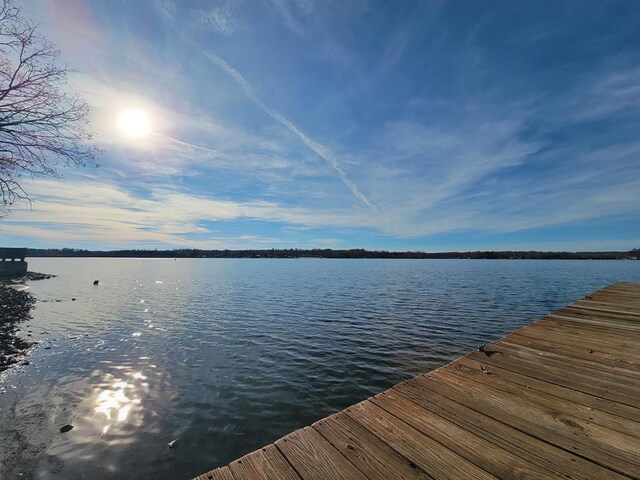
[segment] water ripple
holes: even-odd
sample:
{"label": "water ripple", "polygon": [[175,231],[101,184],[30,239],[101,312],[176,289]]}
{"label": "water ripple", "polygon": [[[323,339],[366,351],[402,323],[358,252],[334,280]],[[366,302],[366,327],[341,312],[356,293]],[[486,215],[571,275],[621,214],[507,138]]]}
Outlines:
{"label": "water ripple", "polygon": [[[39,302],[28,328],[40,344],[26,365],[0,379],[0,436],[6,440],[0,450],[0,476],[10,478],[21,472],[36,478],[187,478],[222,464],[294,430],[416,374],[439,366],[481,344],[499,337],[591,291],[615,281],[640,281],[640,262],[384,260],[232,260],[32,259],[30,267],[59,277],[30,285]],[[76,428],[62,435],[58,428],[68,422]],[[166,444],[176,438],[176,448],[168,449]]]}

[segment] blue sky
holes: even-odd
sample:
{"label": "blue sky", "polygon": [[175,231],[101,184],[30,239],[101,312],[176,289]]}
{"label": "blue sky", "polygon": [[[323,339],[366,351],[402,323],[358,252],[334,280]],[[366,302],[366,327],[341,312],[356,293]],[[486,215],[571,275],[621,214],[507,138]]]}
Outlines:
{"label": "blue sky", "polygon": [[[41,24],[42,32],[62,50],[62,59],[73,69],[68,87],[82,94],[93,108],[92,124],[103,152],[100,169],[64,169],[62,180],[30,179],[24,183],[34,202],[20,205],[0,223],[2,243],[40,247],[110,248],[261,248],[318,247],[440,251],[488,249],[624,250],[640,246],[640,5],[634,1],[463,1],[402,2],[285,0],[176,1],[37,0],[23,3],[26,14]],[[152,134],[132,140],[116,128],[119,114],[129,107],[144,110],[151,120]]]}

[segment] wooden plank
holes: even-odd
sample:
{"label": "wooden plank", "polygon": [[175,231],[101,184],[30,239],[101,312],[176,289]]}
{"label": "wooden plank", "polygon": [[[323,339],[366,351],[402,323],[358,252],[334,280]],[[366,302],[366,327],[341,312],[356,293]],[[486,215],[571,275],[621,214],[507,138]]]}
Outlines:
{"label": "wooden plank", "polygon": [[[620,302],[615,302],[607,298],[598,297],[596,295],[595,299],[593,295],[585,295],[584,297],[577,300],[573,303],[579,303],[608,304],[616,309],[626,310],[629,309],[633,310],[635,308],[635,304],[640,302],[636,294],[635,299],[633,293],[624,299]],[[618,293],[618,298],[622,294]],[[610,294],[609,296],[611,297],[615,295]]]}
{"label": "wooden plank", "polygon": [[607,307],[614,307],[614,309],[620,309],[626,311],[634,312],[640,316],[640,301],[636,296],[635,300],[632,295],[625,298],[618,295],[619,296],[597,297],[586,297],[574,303],[583,303],[589,306],[594,306],[599,305]]}
{"label": "wooden plank", "polygon": [[626,296],[637,299],[640,292],[632,291],[628,291],[623,288],[616,288],[612,289],[609,287],[605,287],[592,293],[584,296],[586,298],[598,296]]}
{"label": "wooden plank", "polygon": [[536,326],[540,326],[556,328],[562,330],[574,330],[578,332],[582,335],[587,335],[600,332],[614,338],[623,335],[638,335],[638,324],[629,322],[623,319],[615,319],[572,311],[565,311],[561,312],[553,312],[536,323]]}
{"label": "wooden plank", "polygon": [[640,283],[622,282],[617,282],[617,283],[609,285],[599,290],[599,291],[616,292],[621,292],[626,291],[637,294],[640,294]]}
{"label": "wooden plank", "polygon": [[614,290],[618,291],[619,290],[631,290],[636,293],[640,294],[640,283],[632,282],[617,282],[602,288],[601,290],[605,290],[609,291]]}
{"label": "wooden plank", "polygon": [[488,442],[499,446],[530,462],[555,473],[558,478],[565,478],[568,471],[573,480],[591,480],[595,478],[603,478],[620,480],[627,477],[546,442],[539,441],[525,432],[517,429],[455,401],[451,398],[458,398],[458,393],[448,385],[432,380],[427,374],[397,385],[380,395],[397,394],[404,396],[425,408],[472,432]]}
{"label": "wooden plank", "polygon": [[577,345],[573,342],[565,337],[551,334],[534,330],[520,330],[505,337],[504,340],[510,342],[527,342],[531,345],[540,350],[548,349],[550,351],[563,351],[579,357],[589,358],[593,361],[612,366],[640,372],[640,360],[632,360],[624,357],[618,352],[613,352],[604,350],[598,347],[594,348],[590,348],[585,345]]}
{"label": "wooden plank", "polygon": [[621,313],[625,316],[629,315],[631,316],[640,317],[640,306],[637,306],[629,302],[610,302],[600,301],[593,299],[583,299],[575,302],[570,306],[577,308],[582,308],[600,310],[606,312]]}
{"label": "wooden plank", "polygon": [[300,480],[299,476],[274,445],[269,445],[261,449],[251,453],[231,463],[229,466],[235,480],[246,479],[273,480]]}
{"label": "wooden plank", "polygon": [[384,395],[378,395],[372,399],[374,403],[413,427],[477,466],[501,479],[518,479],[525,478],[548,479],[557,478],[554,474],[494,444],[486,442],[480,437],[435,414],[413,402],[396,394],[391,393]]}
{"label": "wooden plank", "polygon": [[377,437],[355,421],[344,412],[340,412],[317,422],[313,425],[324,437],[368,478],[385,480],[394,478],[406,480],[430,480],[434,478],[428,475],[414,463],[404,457],[387,445]]}
{"label": "wooden plank", "polygon": [[310,426],[296,431],[278,440],[275,444],[287,460],[294,468],[303,480],[324,480],[328,479],[365,480],[366,478],[360,471],[343,456],[319,433]]}
{"label": "wooden plank", "polygon": [[542,367],[552,366],[559,368],[565,368],[569,363],[574,371],[598,377],[603,377],[608,381],[615,376],[617,383],[632,391],[636,391],[640,397],[640,373],[629,369],[610,366],[597,362],[592,359],[583,359],[573,356],[566,352],[559,353],[540,349],[533,348],[527,345],[510,342],[506,339],[494,342],[488,347],[494,351],[505,353],[510,353],[521,358],[532,358]]}
{"label": "wooden plank", "polygon": [[197,476],[194,480],[235,480],[228,466],[224,466],[201,475]]}
{"label": "wooden plank", "polygon": [[596,462],[624,475],[635,476],[640,470],[640,440],[635,440],[629,443],[627,438],[611,430],[580,419],[574,416],[563,414],[511,396],[506,396],[487,388],[483,388],[474,382],[452,374],[448,371],[438,370],[429,375],[435,380],[447,384],[457,391],[460,401],[474,409],[516,428],[528,432],[531,436],[577,454],[585,458],[592,459]]}
{"label": "wooden plank", "polygon": [[484,371],[474,365],[475,362],[459,359],[440,371],[462,376],[475,382],[478,388],[504,392],[509,395],[544,407],[550,411],[556,411],[561,414],[572,416],[616,431],[620,433],[620,437],[624,440],[627,435],[631,435],[630,442],[634,442],[634,437],[640,439],[640,423],[632,421],[580,404],[573,399],[569,400],[542,392],[533,388],[522,388],[522,384],[512,383],[507,380],[497,377],[490,368]]}
{"label": "wooden plank", "polygon": [[640,361],[638,363],[620,360],[620,355],[601,350],[579,346],[569,342],[565,338],[560,338],[556,335],[543,335],[529,332],[525,330],[506,336],[502,341],[506,343],[527,346],[538,350],[561,354],[566,354],[572,357],[595,362],[612,367],[620,368],[640,373]]}
{"label": "wooden plank", "polygon": [[618,291],[616,292],[609,292],[602,290],[593,293],[589,295],[585,295],[584,299],[592,299],[596,301],[601,301],[609,303],[619,303],[635,305],[640,305],[640,301],[639,294]]}
{"label": "wooden plank", "polygon": [[638,406],[638,396],[622,387],[618,387],[610,381],[595,377],[589,374],[574,372],[570,364],[564,368],[538,364],[537,359],[529,358],[523,359],[509,353],[495,354],[488,356],[481,352],[472,352],[468,357],[488,364],[558,385],[564,386],[585,393],[634,407]]}
{"label": "wooden plank", "polygon": [[365,401],[349,408],[345,411],[359,423],[369,430],[402,455],[420,467],[435,479],[440,480],[481,479],[491,479],[495,477],[471,463],[387,412],[370,401]]}
{"label": "wooden plank", "polygon": [[537,324],[542,325],[547,324],[566,329],[583,329],[588,332],[590,331],[594,332],[600,330],[607,332],[613,335],[628,334],[637,334],[640,330],[640,322],[629,322],[628,320],[615,318],[598,316],[589,314],[586,315],[579,312],[565,310],[565,311],[555,313],[546,317]]}
{"label": "wooden plank", "polygon": [[591,395],[559,385],[540,380],[485,363],[468,357],[465,357],[456,361],[457,362],[479,370],[485,374],[485,373],[521,386],[524,389],[530,389],[542,392],[589,407],[593,409],[605,412],[636,422],[640,422],[640,409],[599,397]]}
{"label": "wooden plank", "polygon": [[560,311],[590,312],[595,315],[599,315],[605,318],[609,317],[612,318],[627,319],[632,322],[640,321],[640,317],[637,313],[616,309],[595,306],[591,306],[578,303],[575,303]]}
{"label": "wooden plank", "polygon": [[526,329],[515,332],[530,335],[536,334],[543,335],[547,338],[551,336],[557,336],[565,341],[564,343],[580,348],[593,349],[597,348],[601,350],[616,354],[628,361],[638,361],[638,345],[632,340],[638,335],[630,332],[619,333],[613,334],[603,328],[599,331],[581,327],[575,327],[571,329],[567,322],[560,323],[545,320],[532,325]]}
{"label": "wooden plank", "polygon": [[626,283],[620,282],[618,283],[611,284],[597,290],[593,293],[614,294],[622,294],[629,293],[638,295],[640,292],[637,288],[637,283]]}
{"label": "wooden plank", "polygon": [[[504,357],[510,360],[516,359],[516,362],[565,375],[567,366],[571,364],[572,375],[606,386],[614,391],[619,391],[628,396],[640,395],[640,383],[636,377],[637,373],[626,369],[617,369],[591,361],[585,361],[569,357],[565,360],[551,353],[501,341],[496,341],[485,348],[495,353],[492,357]],[[613,377],[616,381],[612,382]]]}
{"label": "wooden plank", "polygon": [[619,297],[625,300],[637,301],[640,295],[640,291],[639,291],[632,287],[630,288],[620,285],[617,286],[611,285],[586,295],[582,298],[588,299],[598,297],[611,297],[615,298]]}
{"label": "wooden plank", "polygon": [[640,321],[635,318],[631,318],[627,316],[590,311],[586,311],[583,309],[576,308],[570,305],[566,308],[552,313],[549,316],[553,318],[564,317],[586,320],[584,323],[594,322],[598,323],[598,327],[603,328],[607,327],[612,329],[621,330],[619,329],[637,331]]}
{"label": "wooden plank", "polygon": [[555,330],[565,333],[575,333],[576,339],[589,339],[595,336],[596,341],[600,338],[605,341],[611,341],[615,346],[620,342],[624,345],[631,346],[631,344],[625,336],[634,336],[639,334],[635,328],[632,329],[610,323],[606,324],[602,320],[598,320],[593,316],[580,317],[573,313],[561,315],[557,313],[553,313],[530,326],[533,328],[538,328],[547,329],[551,331]]}
{"label": "wooden plank", "polygon": [[637,315],[640,308],[640,301],[635,295],[635,298],[631,296],[625,297],[617,295],[616,296],[600,297],[589,297],[582,300],[585,304],[589,305],[594,304],[600,304],[604,306],[610,306],[615,308],[620,306],[624,306],[626,311],[627,308],[633,309],[630,311],[636,311]]}
{"label": "wooden plank", "polygon": [[553,313],[530,325],[534,329],[548,330],[549,332],[556,331],[565,335],[575,334],[573,338],[576,343],[583,340],[588,341],[597,341],[601,338],[603,341],[603,346],[609,343],[613,346],[618,347],[631,347],[632,345],[628,340],[629,335],[632,337],[640,335],[640,329],[635,327],[629,328],[623,325],[615,325],[592,316],[586,317],[578,316],[574,314],[565,314],[561,315]]}

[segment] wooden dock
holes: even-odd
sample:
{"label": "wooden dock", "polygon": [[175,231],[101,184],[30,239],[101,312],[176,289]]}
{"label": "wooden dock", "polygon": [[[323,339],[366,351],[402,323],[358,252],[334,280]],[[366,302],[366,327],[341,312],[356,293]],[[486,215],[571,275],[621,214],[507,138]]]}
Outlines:
{"label": "wooden dock", "polygon": [[288,435],[223,467],[199,476],[198,480],[280,479],[559,479],[640,479],[640,284],[618,283],[602,289],[515,332],[443,367],[399,384],[386,391]]}

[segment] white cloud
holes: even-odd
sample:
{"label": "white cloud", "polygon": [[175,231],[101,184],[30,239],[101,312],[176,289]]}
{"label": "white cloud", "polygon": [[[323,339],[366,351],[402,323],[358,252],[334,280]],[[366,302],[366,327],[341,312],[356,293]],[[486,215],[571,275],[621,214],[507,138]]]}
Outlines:
{"label": "white cloud", "polygon": [[283,22],[291,31],[299,35],[305,34],[306,29],[305,24],[314,12],[315,8],[314,2],[310,0],[271,0],[271,2],[280,15]]}
{"label": "white cloud", "polygon": [[[130,52],[110,52],[111,42],[99,52],[91,51],[91,59],[118,55],[113,72],[102,59],[91,75],[72,74],[71,88],[85,95],[94,108],[98,143],[109,152],[108,167],[98,174],[102,180],[33,181],[29,186],[35,197],[34,210],[17,210],[0,224],[5,232],[43,238],[90,239],[100,242],[140,242],[194,246],[231,246],[207,225],[209,221],[263,220],[294,229],[333,228],[336,232],[320,232],[315,244],[331,244],[334,236],[358,227],[382,235],[404,238],[454,231],[507,232],[590,221],[616,215],[638,218],[640,185],[640,143],[620,131],[633,132],[640,103],[640,68],[626,64],[600,66],[580,76],[582,83],[546,90],[532,86],[532,99],[511,103],[500,77],[491,85],[483,84],[473,62],[462,62],[461,92],[453,88],[449,97],[417,87],[413,99],[401,94],[401,77],[392,96],[379,89],[383,75],[390,74],[413,49],[412,35],[418,35],[417,25],[391,34],[375,59],[351,49],[335,28],[317,29],[313,45],[331,44],[331,55],[345,59],[332,64],[331,74],[344,79],[330,97],[322,97],[327,135],[334,134],[335,151],[318,142],[263,101],[239,72],[217,56],[208,54],[212,63],[190,71],[184,52],[200,55],[186,26],[193,26],[192,12],[169,0],[155,0],[156,8],[167,21],[164,26],[169,42],[159,58],[141,55],[133,32]],[[275,0],[267,4],[295,34],[307,34],[314,22],[327,21],[331,5],[299,0]],[[199,14],[199,20],[218,33],[242,42],[256,38],[237,24],[236,2],[223,2]],[[144,142],[131,142],[114,128],[119,110],[138,106],[150,112],[155,134]],[[241,86],[246,96],[268,115],[256,115],[253,106],[244,112],[245,98],[219,78],[218,67]],[[152,73],[144,85],[124,83],[128,71],[121,64]],[[352,121],[354,136],[332,127],[330,114],[354,117],[340,120],[340,126]],[[280,239],[244,234],[237,242],[276,242]],[[564,135],[564,131],[596,120],[599,128]],[[460,57],[469,60],[477,50],[461,48]],[[210,193],[218,187],[228,193],[226,199]],[[106,173],[119,175],[117,183],[109,183]],[[616,130],[611,138],[603,135],[605,129]],[[223,50],[228,40],[217,37]],[[377,207],[365,210],[354,198],[366,205]],[[173,95],[160,96],[174,86]]]}
{"label": "white cloud", "polygon": [[[429,124],[399,120],[387,123],[370,146],[371,150],[345,157],[356,165],[368,164],[367,170],[358,170],[358,180],[378,199],[379,211],[374,215],[349,203],[320,181],[320,172],[304,160],[288,157],[288,138],[256,136],[202,116],[186,115],[125,94],[123,89],[111,87],[82,75],[73,79],[82,91],[91,91],[91,101],[103,112],[116,112],[121,105],[142,104],[157,121],[158,133],[140,156],[113,129],[110,115],[100,115],[101,144],[122,153],[120,161],[126,162],[128,148],[136,155],[135,171],[159,177],[143,193],[130,190],[136,183],[130,171],[121,172],[118,185],[95,180],[57,182],[38,180],[27,185],[35,200],[33,211],[18,208],[0,226],[9,234],[73,241],[87,240],[117,246],[139,243],[210,248],[277,242],[278,238],[237,238],[235,245],[201,223],[232,220],[261,220],[297,228],[331,228],[343,232],[360,227],[378,234],[406,238],[463,230],[499,233],[583,222],[613,215],[639,215],[640,180],[630,173],[637,172],[640,143],[624,142],[585,151],[573,145],[546,150],[541,142],[519,138],[531,110],[484,108],[480,118],[469,108],[463,118],[443,119]],[[259,179],[272,187],[253,196],[262,200],[220,199],[171,182],[173,176],[200,174],[194,168],[205,165],[219,170],[233,169],[255,184]],[[261,107],[328,163],[342,171],[331,151],[312,140],[276,112]],[[166,118],[216,144],[216,149],[174,138],[171,124]],[[249,96],[256,101],[250,85],[227,64]],[[548,170],[526,169],[531,161],[546,163]],[[511,173],[503,178],[501,172],[510,169]]]}
{"label": "white cloud", "polygon": [[153,4],[157,11],[166,18],[173,18],[176,13],[176,5],[170,0],[153,0]]}
{"label": "white cloud", "polygon": [[366,205],[376,211],[378,207],[369,199],[347,175],[338,162],[336,155],[327,147],[310,138],[307,134],[303,132],[295,125],[278,112],[270,108],[264,104],[261,99],[257,97],[252,87],[241,74],[222,59],[214,54],[205,52],[205,54],[214,64],[218,66],[238,82],[247,96],[268,115],[282,125],[299,138],[308,147],[320,157],[327,162],[338,175],[341,180],[349,189],[353,195]]}
{"label": "white cloud", "polygon": [[586,88],[583,96],[575,102],[575,115],[583,120],[602,118],[612,114],[640,108],[640,67],[618,68],[607,70],[589,84]]}
{"label": "white cloud", "polygon": [[[277,170],[288,169],[291,176],[311,176],[320,174],[322,170],[298,155],[294,157],[292,153],[293,136],[279,131],[251,132],[201,113],[169,108],[155,101],[151,97],[130,93],[137,90],[135,86],[107,84],[88,75],[74,74],[71,78],[71,85],[74,90],[86,97],[93,110],[92,127],[96,134],[95,143],[104,149],[112,165],[121,164],[143,171],[149,175],[166,176],[168,172],[172,175],[190,176],[195,174],[194,169],[219,169],[244,171],[259,170]],[[117,118],[121,111],[128,108],[139,108],[147,112],[151,120],[153,133],[147,138],[133,140],[123,135],[117,128]],[[199,139],[198,143],[185,141],[182,137]]]}
{"label": "white cloud", "polygon": [[[509,203],[503,202],[507,195],[479,197],[474,203],[462,200],[441,203],[423,210],[417,202],[389,206],[373,217],[360,209],[316,209],[300,206],[289,206],[273,201],[235,201],[191,194],[158,186],[147,193],[131,193],[115,185],[92,180],[68,181],[63,186],[55,180],[36,180],[28,187],[33,193],[33,209],[24,206],[13,211],[0,225],[5,234],[68,242],[89,242],[116,247],[148,244],[202,248],[238,248],[252,244],[287,242],[287,237],[251,237],[245,234],[234,241],[217,235],[215,221],[255,220],[266,221],[294,228],[329,228],[346,232],[356,228],[364,228],[376,233],[408,238],[463,229],[492,233],[568,224],[616,214],[639,214],[640,206],[632,200],[640,189],[640,180],[629,179],[626,184],[611,186],[593,195],[585,195],[585,191],[555,189],[533,196],[514,196]],[[335,239],[319,239],[311,244],[330,245]],[[207,228],[203,222],[212,222],[212,226]]]}
{"label": "white cloud", "polygon": [[234,33],[237,27],[237,21],[235,17],[235,12],[238,2],[234,0],[230,0],[219,6],[213,7],[206,10],[194,10],[192,13],[193,18],[200,24],[208,27],[220,34],[228,37]]}

